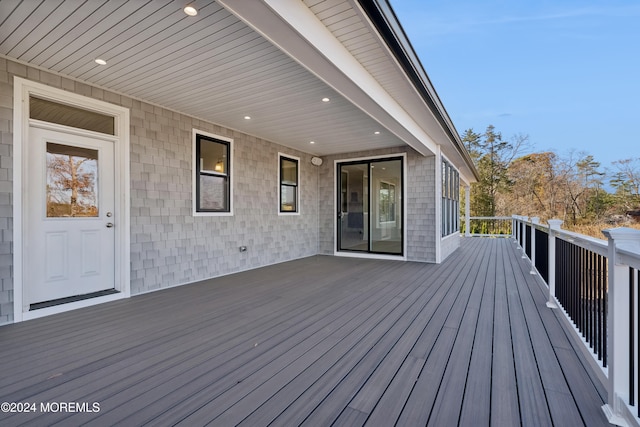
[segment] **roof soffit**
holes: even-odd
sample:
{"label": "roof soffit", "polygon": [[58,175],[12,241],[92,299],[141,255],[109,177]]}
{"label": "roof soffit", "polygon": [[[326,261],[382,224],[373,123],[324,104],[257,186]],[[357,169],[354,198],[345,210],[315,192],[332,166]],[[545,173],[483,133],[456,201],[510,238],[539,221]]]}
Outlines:
{"label": "roof soffit", "polygon": [[430,135],[425,132],[407,112],[324,25],[304,3],[293,0],[289,1],[267,0],[258,4],[250,0],[218,0],[221,4],[274,44],[363,111],[423,155],[436,153],[436,143]]}

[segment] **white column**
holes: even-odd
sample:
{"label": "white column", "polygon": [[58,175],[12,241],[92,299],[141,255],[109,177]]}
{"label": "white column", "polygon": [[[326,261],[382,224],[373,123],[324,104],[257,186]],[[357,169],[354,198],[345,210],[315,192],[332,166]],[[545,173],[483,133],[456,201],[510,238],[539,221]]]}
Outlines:
{"label": "white column", "polygon": [[556,219],[551,219],[547,221],[549,226],[548,235],[548,267],[547,265],[549,294],[547,304],[546,302],[547,307],[553,309],[558,308],[555,297],[555,288],[556,272],[555,268],[556,252],[556,231],[560,230],[564,220]]}
{"label": "white column", "polygon": [[468,238],[471,235],[470,230],[470,185],[466,186],[465,187],[465,234]]}
{"label": "white column", "polygon": [[629,266],[619,262],[617,254],[619,249],[624,248],[640,253],[640,231],[628,228],[616,228],[602,231],[608,240],[608,329],[607,348],[608,378],[608,401],[602,408],[610,423],[618,425],[626,425],[627,403],[629,399],[629,375],[630,353],[629,330],[630,309],[629,304]]}

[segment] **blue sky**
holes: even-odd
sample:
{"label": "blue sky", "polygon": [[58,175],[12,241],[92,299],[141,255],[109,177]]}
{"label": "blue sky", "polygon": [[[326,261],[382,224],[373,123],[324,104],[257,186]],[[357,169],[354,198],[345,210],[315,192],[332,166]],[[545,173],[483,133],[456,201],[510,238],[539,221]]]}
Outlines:
{"label": "blue sky", "polygon": [[640,156],[640,137],[636,129],[640,122],[640,0],[584,1],[561,0],[555,1],[519,0],[515,1],[405,0],[389,0],[459,133],[471,128],[480,133],[491,123],[507,139],[518,134],[528,135],[532,151],[553,151],[563,157],[582,152],[590,154],[606,168],[611,169],[611,161]]}

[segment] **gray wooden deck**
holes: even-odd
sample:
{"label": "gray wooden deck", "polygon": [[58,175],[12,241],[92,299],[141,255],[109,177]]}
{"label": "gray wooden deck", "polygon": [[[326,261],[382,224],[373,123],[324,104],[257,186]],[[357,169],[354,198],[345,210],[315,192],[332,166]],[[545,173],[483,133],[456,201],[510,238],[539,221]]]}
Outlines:
{"label": "gray wooden deck", "polygon": [[36,402],[73,402],[99,403],[99,413],[0,413],[0,425],[167,425],[326,426],[330,425],[539,426],[607,425],[600,408],[605,391],[589,373],[553,310],[546,309],[544,292],[508,239],[464,238],[462,248],[441,265],[319,256],[273,266],[0,328],[0,402]]}

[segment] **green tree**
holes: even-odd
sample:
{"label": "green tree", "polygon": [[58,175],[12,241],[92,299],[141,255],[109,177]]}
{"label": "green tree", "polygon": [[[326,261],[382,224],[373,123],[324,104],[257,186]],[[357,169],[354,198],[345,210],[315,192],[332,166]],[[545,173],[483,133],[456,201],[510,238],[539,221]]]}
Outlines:
{"label": "green tree", "polygon": [[493,125],[489,125],[483,134],[479,134],[470,129],[466,130],[461,138],[471,157],[474,161],[480,178],[478,182],[473,185],[471,191],[471,202],[470,211],[473,216],[493,216],[508,214],[500,210],[501,205],[500,195],[508,192],[511,185],[507,171],[510,164],[520,150],[528,140],[527,136],[517,135],[510,141],[504,140],[501,133],[497,131]]}
{"label": "green tree", "polygon": [[640,208],[640,158],[629,158],[613,162],[613,165],[616,169],[610,181],[611,186],[615,189],[615,199],[618,209],[618,213],[623,213],[628,210]]}

